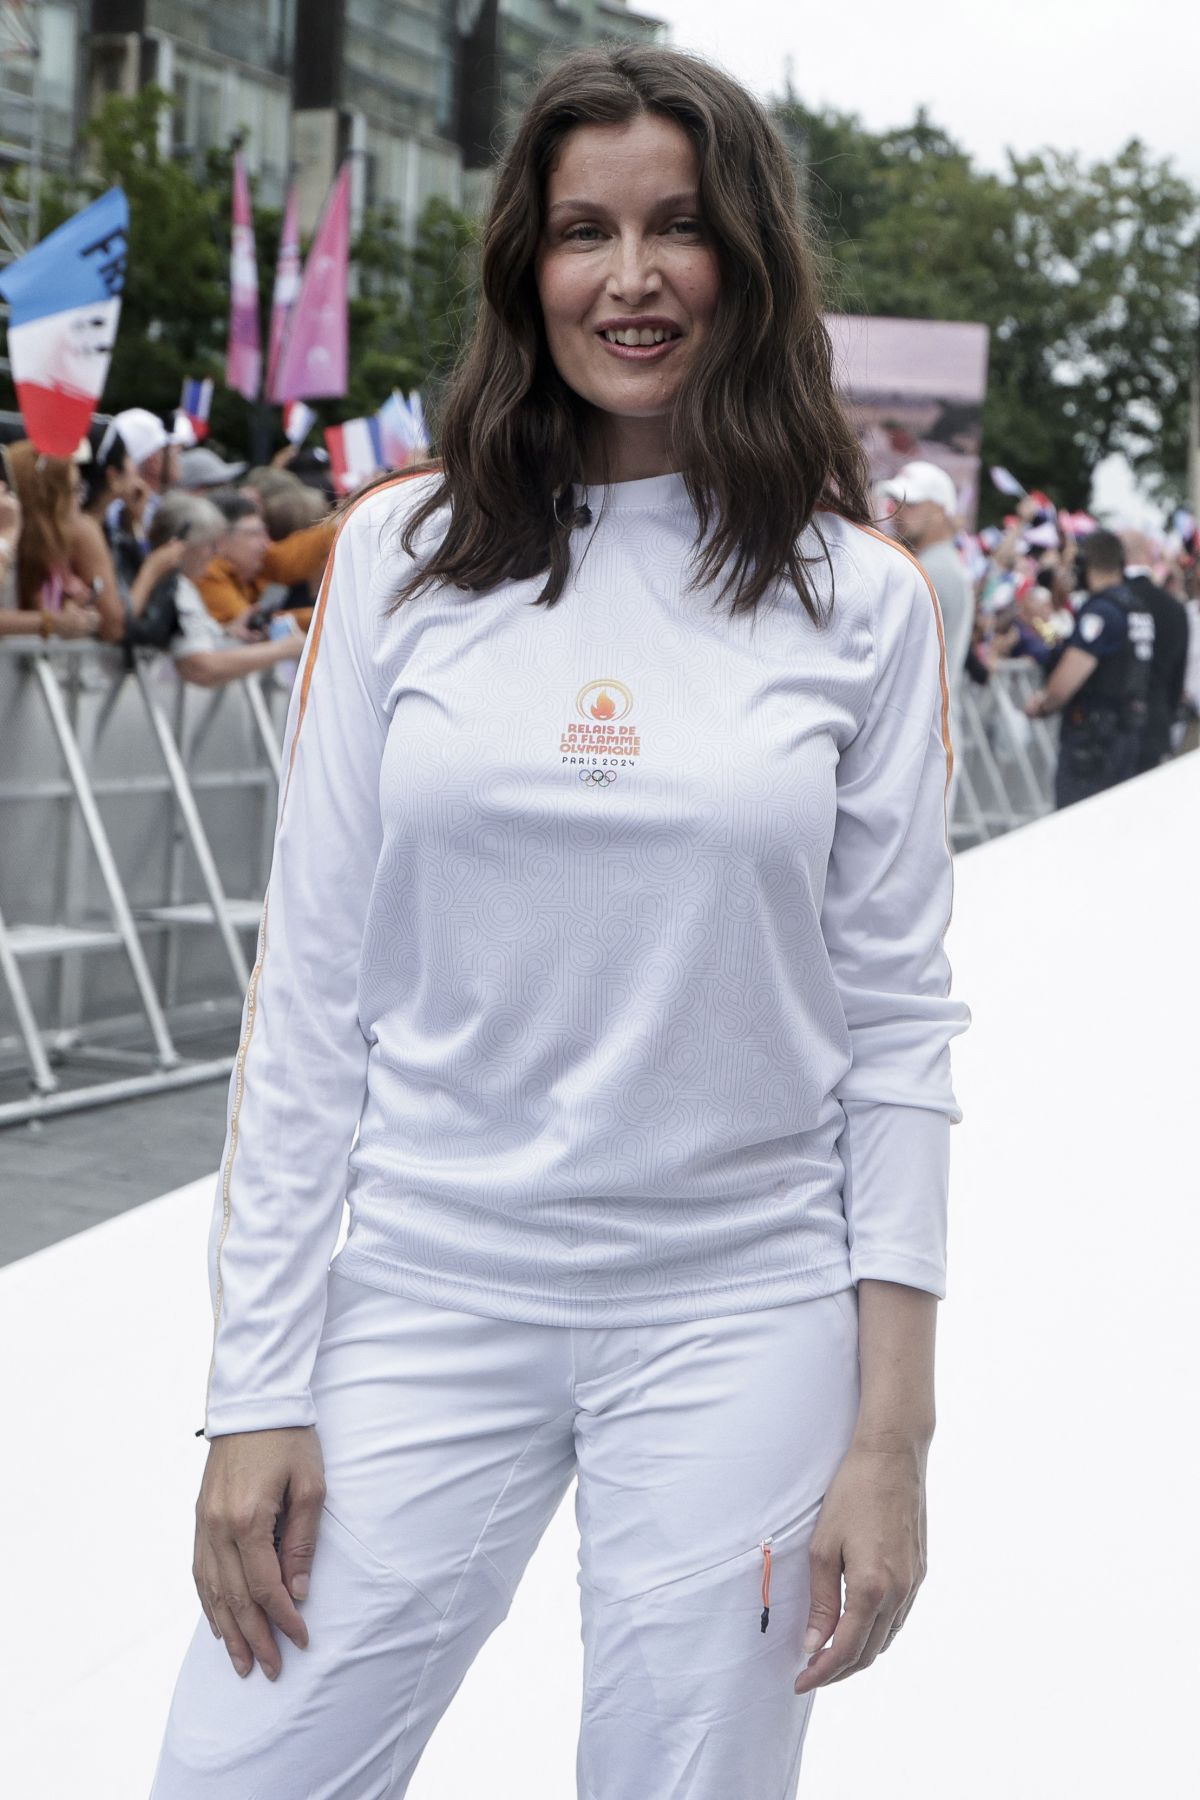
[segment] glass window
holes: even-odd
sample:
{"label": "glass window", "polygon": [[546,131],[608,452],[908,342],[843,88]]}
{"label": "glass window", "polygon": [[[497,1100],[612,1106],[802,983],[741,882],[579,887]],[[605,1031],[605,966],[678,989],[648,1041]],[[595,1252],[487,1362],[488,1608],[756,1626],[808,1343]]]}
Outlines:
{"label": "glass window", "polygon": [[40,84],[43,103],[56,110],[73,112],[75,99],[77,33],[77,18],[73,8],[63,4],[44,4],[36,10],[33,21],[40,41]]}

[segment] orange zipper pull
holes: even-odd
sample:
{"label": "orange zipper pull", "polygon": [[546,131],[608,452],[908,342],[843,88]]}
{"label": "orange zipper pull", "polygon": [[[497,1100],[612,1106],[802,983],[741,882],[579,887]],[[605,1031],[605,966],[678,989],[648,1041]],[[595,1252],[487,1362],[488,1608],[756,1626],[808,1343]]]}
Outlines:
{"label": "orange zipper pull", "polygon": [[760,1631],[765,1632],[768,1626],[769,1618],[769,1598],[771,1563],[771,1539],[764,1539],[761,1544],[764,1562],[763,1572],[762,1589],[763,1608],[760,1621]]}

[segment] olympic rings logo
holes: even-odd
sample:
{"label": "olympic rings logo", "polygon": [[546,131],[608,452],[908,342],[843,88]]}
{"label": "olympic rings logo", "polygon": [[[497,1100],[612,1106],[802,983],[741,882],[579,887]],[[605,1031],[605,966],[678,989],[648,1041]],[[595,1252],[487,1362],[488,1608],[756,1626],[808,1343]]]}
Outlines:
{"label": "olympic rings logo", "polygon": [[583,768],[578,771],[578,778],[581,783],[602,786],[610,785],[617,779],[617,771],[603,768]]}

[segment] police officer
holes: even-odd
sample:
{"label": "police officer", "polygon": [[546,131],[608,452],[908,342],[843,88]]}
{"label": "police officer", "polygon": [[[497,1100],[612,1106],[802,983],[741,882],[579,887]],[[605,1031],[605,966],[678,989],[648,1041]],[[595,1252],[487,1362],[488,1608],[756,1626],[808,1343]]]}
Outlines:
{"label": "police officer", "polygon": [[1124,582],[1125,550],[1113,532],[1096,531],[1083,542],[1081,557],[1088,596],[1077,615],[1074,630],[1052,663],[1046,686],[1029,697],[1024,711],[1032,718],[1063,710],[1054,800],[1059,809],[1117,784],[1135,773],[1146,717],[1149,678],[1154,651],[1154,617]]}
{"label": "police officer", "polygon": [[1151,572],[1152,549],[1146,533],[1124,529],[1120,535],[1126,554],[1125,583],[1155,620],[1154,654],[1150,673],[1146,730],[1139,752],[1138,773],[1148,771],[1158,765],[1171,751],[1174,722],[1181,716],[1189,640],[1188,616],[1184,603],[1154,581]]}

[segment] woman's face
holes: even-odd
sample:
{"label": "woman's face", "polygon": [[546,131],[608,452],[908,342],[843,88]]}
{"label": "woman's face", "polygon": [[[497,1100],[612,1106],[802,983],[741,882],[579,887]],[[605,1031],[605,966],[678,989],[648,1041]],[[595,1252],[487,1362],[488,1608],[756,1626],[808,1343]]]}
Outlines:
{"label": "woman's face", "polygon": [[699,166],[693,145],[681,128],[658,115],[640,114],[624,125],[578,126],[565,139],[547,181],[546,225],[536,262],[536,279],[550,355],[563,381],[602,415],[611,461],[611,478],[618,480],[664,472],[669,412],[687,371],[703,352],[716,310],[719,284],[718,260],[699,213]]}
{"label": "woman's face", "polygon": [[119,467],[109,463],[105,470],[105,476],[108,501],[116,500],[126,504],[132,501],[138,480],[136,468],[131,457],[127,455],[123,463]]}

